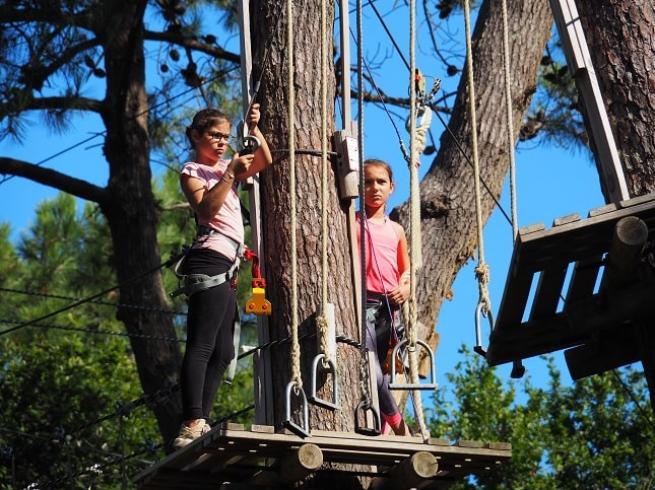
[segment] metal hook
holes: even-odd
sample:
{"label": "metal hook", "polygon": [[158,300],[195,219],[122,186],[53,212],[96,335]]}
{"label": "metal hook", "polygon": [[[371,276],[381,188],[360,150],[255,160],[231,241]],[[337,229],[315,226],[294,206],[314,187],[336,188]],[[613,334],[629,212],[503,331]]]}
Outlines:
{"label": "metal hook", "polygon": [[[301,437],[310,437],[309,418],[307,399],[303,389],[293,380],[288,383],[286,390],[286,417],[283,423],[285,427]],[[302,418],[301,423],[304,425],[298,425],[293,421],[291,413],[291,401],[292,391],[301,401]]]}
{"label": "metal hook", "polygon": [[[310,394],[308,398],[313,403],[322,407],[336,410],[340,409],[337,379],[336,367],[333,361],[324,354],[322,353],[317,355],[314,359],[312,367],[311,388]],[[323,370],[333,374],[333,380],[332,401],[324,400],[317,395],[317,381],[319,366],[320,362]]]}
{"label": "metal hook", "polygon": [[[481,332],[481,319],[483,303],[479,301],[476,307],[475,318],[475,327],[476,343],[473,349],[476,353],[486,358],[487,349],[481,344],[482,333]],[[494,328],[494,324],[492,312],[488,311],[485,316],[487,317],[489,322],[490,332],[492,332]]]}
{"label": "metal hook", "polygon": [[[381,422],[379,413],[371,404],[369,400],[361,400],[355,409],[355,431],[360,434],[371,436],[377,436],[381,434]],[[374,426],[373,428],[364,425],[360,425],[358,416],[361,411],[366,425],[366,412],[370,411],[372,413]]]}
{"label": "metal hook", "polygon": [[[435,390],[439,387],[436,382],[436,372],[434,362],[434,355],[432,350],[428,344],[421,340],[416,340],[416,346],[419,346],[425,349],[429,358],[430,366],[430,382],[425,384],[417,383],[397,383],[396,380],[397,375],[396,370],[396,358],[400,349],[403,345],[408,343],[408,338],[397,343],[392,351],[391,374],[391,378],[389,386],[390,389],[401,390]],[[408,350],[411,348],[409,345]]]}

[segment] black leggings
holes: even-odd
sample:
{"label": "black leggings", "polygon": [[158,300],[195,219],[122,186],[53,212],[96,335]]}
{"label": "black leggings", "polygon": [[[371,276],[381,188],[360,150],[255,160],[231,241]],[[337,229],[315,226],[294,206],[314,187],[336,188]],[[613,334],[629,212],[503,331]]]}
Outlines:
{"label": "black leggings", "polygon": [[[366,312],[366,346],[374,355],[378,391],[379,405],[381,416],[390,416],[400,412],[397,404],[389,387],[391,376],[383,373],[381,364],[386,358],[391,336],[391,319],[389,315],[389,311],[385,301],[380,299],[378,294],[372,297],[371,293],[368,293]],[[392,306],[392,311],[396,327],[398,327],[398,309]]]}
{"label": "black leggings", "polygon": [[[188,299],[187,340],[181,376],[183,411],[184,420],[208,419],[218,389],[225,371],[234,356],[233,333],[235,306],[235,293],[229,282],[195,293]],[[233,265],[232,261],[220,254],[209,250],[191,250],[184,261],[184,274],[200,273],[212,276],[226,272]]]}

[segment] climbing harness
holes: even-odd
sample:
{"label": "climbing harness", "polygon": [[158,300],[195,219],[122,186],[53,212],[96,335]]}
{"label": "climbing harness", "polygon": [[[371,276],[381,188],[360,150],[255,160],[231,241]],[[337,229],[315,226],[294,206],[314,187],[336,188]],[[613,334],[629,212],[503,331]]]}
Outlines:
{"label": "climbing harness", "polygon": [[[316,324],[319,336],[319,353],[315,357],[312,364],[310,393],[308,398],[313,403],[322,407],[335,410],[339,408],[339,395],[336,364],[330,353],[329,344],[330,336],[334,337],[336,333],[334,325],[333,305],[328,302],[328,213],[328,178],[327,119],[327,7],[326,0],[322,0],[321,5],[321,78],[320,82],[321,94],[321,155],[322,159],[321,172],[321,221],[322,225],[321,246],[321,308],[316,318]],[[331,400],[326,400],[318,396],[318,376],[320,369],[326,374],[332,374],[332,395]]]}

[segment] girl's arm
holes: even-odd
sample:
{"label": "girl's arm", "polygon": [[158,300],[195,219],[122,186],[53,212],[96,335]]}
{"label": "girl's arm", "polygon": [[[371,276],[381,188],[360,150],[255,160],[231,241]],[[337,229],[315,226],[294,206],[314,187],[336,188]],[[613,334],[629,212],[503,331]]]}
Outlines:
{"label": "girl's arm", "polygon": [[388,294],[389,299],[396,305],[402,304],[408,299],[410,292],[410,260],[408,250],[407,238],[401,225],[392,221],[392,223],[399,237],[399,243],[397,257],[400,277],[398,286],[390,291]]}
{"label": "girl's arm", "polygon": [[180,175],[181,187],[187,199],[199,220],[207,222],[213,218],[222,206],[235,181],[235,174],[242,174],[248,171],[254,156],[252,155],[235,155],[225,171],[219,182],[210,189],[206,189],[204,184],[200,179],[184,174]]}
{"label": "girl's arm", "polygon": [[255,136],[259,140],[260,144],[254,155],[254,159],[251,166],[243,173],[239,173],[237,176],[238,180],[244,180],[253,175],[263,170],[272,163],[272,156],[266,140],[264,136],[257,125],[260,119],[260,104],[253,104],[246,119],[249,129],[251,135]]}

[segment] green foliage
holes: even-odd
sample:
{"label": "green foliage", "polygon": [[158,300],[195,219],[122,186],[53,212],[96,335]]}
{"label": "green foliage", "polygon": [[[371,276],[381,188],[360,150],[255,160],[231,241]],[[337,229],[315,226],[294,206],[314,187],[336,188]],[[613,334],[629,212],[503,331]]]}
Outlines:
{"label": "green foliage", "polygon": [[632,369],[586,378],[569,387],[561,384],[559,373],[550,361],[549,366],[550,383],[547,389],[535,389],[528,379],[507,387],[479,357],[474,357],[465,347],[460,350],[465,357],[448,376],[454,402],[448,402],[443,391],[436,394],[432,432],[453,439],[469,439],[487,441],[506,441],[512,443],[512,458],[510,462],[466,482],[459,483],[457,488],[524,489],[631,488],[652,488],[655,475],[655,449],[652,444],[655,430],[651,417],[642,411],[648,406],[648,396],[642,374]]}

